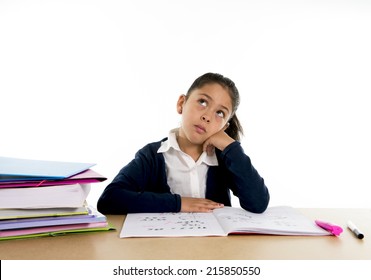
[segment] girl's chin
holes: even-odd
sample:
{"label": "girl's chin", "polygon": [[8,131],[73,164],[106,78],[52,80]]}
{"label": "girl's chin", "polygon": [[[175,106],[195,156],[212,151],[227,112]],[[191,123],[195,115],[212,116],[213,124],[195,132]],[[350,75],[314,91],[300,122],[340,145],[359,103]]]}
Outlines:
{"label": "girl's chin", "polygon": [[191,145],[198,146],[202,146],[205,141],[206,140],[195,137],[187,137],[187,142]]}
{"label": "girl's chin", "polygon": [[188,140],[191,143],[195,145],[203,145],[203,144],[206,140],[206,138],[205,137],[201,137],[201,135],[195,134],[193,135],[189,135]]}
{"label": "girl's chin", "polygon": [[189,143],[189,144],[196,145],[203,145],[203,144],[207,139],[208,138],[204,135],[200,135],[200,134],[196,132],[193,132],[189,133],[183,133],[183,134]]}

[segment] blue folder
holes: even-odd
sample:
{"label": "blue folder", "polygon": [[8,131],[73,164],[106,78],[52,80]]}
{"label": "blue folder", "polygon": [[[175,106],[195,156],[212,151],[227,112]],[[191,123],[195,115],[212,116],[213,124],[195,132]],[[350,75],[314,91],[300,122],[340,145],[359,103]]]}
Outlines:
{"label": "blue folder", "polygon": [[66,162],[41,160],[25,159],[6,157],[0,157],[0,181],[34,180],[51,180],[64,179],[72,176],[82,172],[86,170],[95,165],[94,163]]}

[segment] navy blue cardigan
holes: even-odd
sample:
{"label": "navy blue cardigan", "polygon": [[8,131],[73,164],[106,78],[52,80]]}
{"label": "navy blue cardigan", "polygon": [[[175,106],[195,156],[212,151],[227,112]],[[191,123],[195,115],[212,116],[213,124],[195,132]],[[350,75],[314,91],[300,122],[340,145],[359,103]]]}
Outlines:
{"label": "navy blue cardigan", "polygon": [[[181,199],[180,195],[171,193],[167,180],[164,157],[162,153],[157,153],[162,141],[165,140],[148,144],[137,152],[134,159],[122,169],[114,179],[105,189],[98,201],[97,208],[101,213],[106,214],[146,213],[155,212],[179,212],[181,208]],[[216,150],[219,166],[209,166],[207,175],[206,188],[206,198],[221,203],[227,206],[231,206],[230,194],[230,190],[238,197],[242,208],[249,211],[257,213],[263,212],[267,208],[269,201],[269,193],[264,181],[252,165],[250,159],[244,152],[239,142],[235,141],[222,151]]]}

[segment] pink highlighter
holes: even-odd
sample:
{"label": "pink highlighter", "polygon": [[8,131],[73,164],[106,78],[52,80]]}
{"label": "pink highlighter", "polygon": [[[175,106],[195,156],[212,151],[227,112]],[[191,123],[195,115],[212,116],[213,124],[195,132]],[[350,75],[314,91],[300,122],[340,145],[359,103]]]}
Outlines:
{"label": "pink highlighter", "polygon": [[326,222],[318,220],[315,220],[315,223],[320,227],[324,229],[332,234],[336,236],[339,236],[343,231],[343,229],[339,226]]}

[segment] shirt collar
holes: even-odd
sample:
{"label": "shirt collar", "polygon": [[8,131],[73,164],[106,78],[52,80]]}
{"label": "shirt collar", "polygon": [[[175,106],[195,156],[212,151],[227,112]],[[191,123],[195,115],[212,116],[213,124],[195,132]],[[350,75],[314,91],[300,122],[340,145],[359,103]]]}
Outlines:
{"label": "shirt collar", "polygon": [[181,151],[178,143],[176,139],[176,134],[178,130],[179,129],[173,129],[169,132],[168,139],[162,142],[160,147],[157,152],[160,153],[164,153],[170,150],[170,148],[172,148],[178,151]]}
{"label": "shirt collar", "polygon": [[[180,148],[176,138],[176,135],[179,129],[178,128],[174,129],[173,129],[169,132],[168,139],[161,143],[161,145],[157,152],[158,153],[164,153],[168,152],[171,148],[181,153],[183,153]],[[201,163],[203,162],[208,165],[211,166],[218,166],[218,161],[215,153],[210,156],[209,154],[208,156],[206,152],[203,152],[200,157],[197,161],[197,163]]]}

